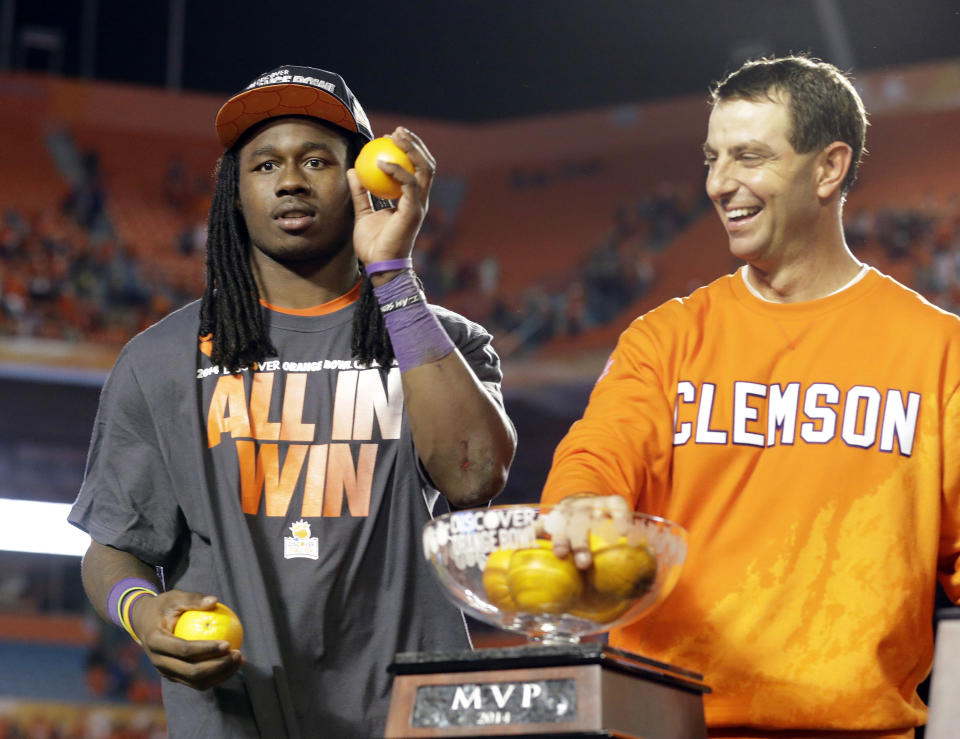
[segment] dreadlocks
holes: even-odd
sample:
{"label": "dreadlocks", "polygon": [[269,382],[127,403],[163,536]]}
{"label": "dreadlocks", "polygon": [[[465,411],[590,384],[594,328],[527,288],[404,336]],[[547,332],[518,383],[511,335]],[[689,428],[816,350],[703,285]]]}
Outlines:
{"label": "dreadlocks", "polygon": [[389,367],[394,359],[394,352],[377,299],[373,291],[373,286],[365,271],[361,270],[362,276],[361,294],[353,320],[351,350],[355,358],[362,363],[369,365],[374,359],[381,367]]}
{"label": "dreadlocks", "polygon": [[214,363],[232,372],[277,354],[265,328],[259,302],[259,292],[252,274],[249,257],[249,237],[245,223],[236,206],[238,195],[238,173],[237,150],[235,146],[223,154],[217,163],[215,191],[212,200],[208,225],[206,269],[206,287],[200,308],[200,336],[212,335],[213,346],[211,357]]}
{"label": "dreadlocks", "polygon": [[[199,333],[201,337],[212,336],[212,362],[230,372],[234,372],[276,355],[277,351],[270,339],[259,300],[259,292],[250,265],[250,238],[242,215],[237,207],[239,171],[238,152],[250,135],[237,142],[219,158],[216,169],[216,184],[209,215],[206,254],[206,288],[201,301]],[[361,268],[362,281],[361,294],[354,317],[351,350],[357,361],[368,365],[375,361],[386,368],[394,361],[394,352],[369,278]],[[354,136],[348,136],[348,161],[353,162],[363,141]]]}

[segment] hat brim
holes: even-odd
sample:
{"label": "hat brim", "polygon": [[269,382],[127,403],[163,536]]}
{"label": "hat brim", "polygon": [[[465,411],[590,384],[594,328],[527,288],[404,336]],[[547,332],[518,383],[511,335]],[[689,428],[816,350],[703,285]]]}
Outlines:
{"label": "hat brim", "polygon": [[306,116],[320,119],[366,137],[359,129],[352,112],[339,98],[315,87],[293,83],[285,83],[254,88],[235,95],[221,107],[216,117],[215,126],[219,140],[225,148],[229,148],[252,126],[267,119],[285,116]]}

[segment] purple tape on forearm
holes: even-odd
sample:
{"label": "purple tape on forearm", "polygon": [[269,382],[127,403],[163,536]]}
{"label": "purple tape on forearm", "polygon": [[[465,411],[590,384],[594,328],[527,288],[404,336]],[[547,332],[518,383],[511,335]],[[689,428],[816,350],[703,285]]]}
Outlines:
{"label": "purple tape on forearm", "polygon": [[156,584],[141,578],[128,577],[118,581],[111,589],[108,595],[107,606],[107,614],[112,622],[119,626],[123,627],[118,611],[119,601],[122,594],[131,588],[138,587],[144,587],[156,593]]}
{"label": "purple tape on forearm", "polygon": [[[401,309],[393,310],[383,316],[401,373],[417,366],[441,359],[456,350],[454,344],[436,317],[425,302],[421,300]],[[419,288],[412,273],[404,271],[385,284],[373,289],[379,304],[383,305],[419,294]]]}
{"label": "purple tape on forearm", "polygon": [[412,258],[404,258],[374,262],[364,266],[367,276],[382,272],[406,269],[412,269],[413,265]]}

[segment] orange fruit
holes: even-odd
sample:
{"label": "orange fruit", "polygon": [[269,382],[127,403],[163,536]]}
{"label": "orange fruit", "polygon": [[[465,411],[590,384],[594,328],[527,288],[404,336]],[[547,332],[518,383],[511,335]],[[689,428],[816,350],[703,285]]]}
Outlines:
{"label": "orange fruit", "polygon": [[507,578],[508,569],[511,558],[515,550],[509,549],[500,549],[492,552],[487,559],[482,576],[483,587],[489,601],[502,611],[508,612],[517,611],[517,606],[510,594]]}
{"label": "orange fruit", "polygon": [[188,640],[205,640],[226,641],[230,643],[232,649],[240,649],[243,641],[243,630],[241,622],[235,613],[230,608],[218,602],[212,610],[187,610],[181,614],[174,628],[174,635],[180,638]]}
{"label": "orange fruit", "polygon": [[569,613],[574,616],[603,624],[613,621],[627,611],[631,605],[631,600],[598,594],[593,588],[588,588],[570,609]]}
{"label": "orange fruit", "polygon": [[561,613],[566,611],[580,595],[583,587],[581,576],[570,556],[560,559],[553,552],[552,541],[538,539],[536,548],[516,550],[510,560],[507,576],[509,591],[519,611],[539,613]]}
{"label": "orange fruit", "polygon": [[657,565],[655,556],[645,543],[636,546],[628,545],[626,537],[621,536],[613,543],[590,532],[590,546],[593,562],[588,572],[588,580],[598,593],[622,599],[634,598],[647,591],[655,578]]}
{"label": "orange fruit", "polygon": [[386,199],[397,199],[402,193],[401,184],[378,167],[378,162],[395,163],[412,174],[414,170],[413,164],[405,152],[400,149],[389,137],[380,137],[368,142],[361,150],[356,159],[354,166],[361,184],[376,197]]}

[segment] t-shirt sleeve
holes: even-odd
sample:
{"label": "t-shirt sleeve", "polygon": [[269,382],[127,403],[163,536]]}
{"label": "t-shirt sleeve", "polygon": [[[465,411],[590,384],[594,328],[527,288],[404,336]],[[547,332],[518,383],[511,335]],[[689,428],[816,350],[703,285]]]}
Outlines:
{"label": "t-shirt sleeve", "polygon": [[493,336],[480,325],[448,311],[441,309],[436,314],[447,332],[478,379],[497,402],[503,407],[503,401],[501,385],[503,377],[499,357],[492,344]]}
{"label": "t-shirt sleeve", "polygon": [[956,388],[947,403],[941,440],[943,460],[942,508],[938,563],[938,574],[940,582],[950,599],[955,603],[960,603],[960,540],[960,452],[960,388]]}
{"label": "t-shirt sleeve", "polygon": [[549,505],[575,493],[586,492],[604,495],[615,494],[625,497],[634,509],[652,513],[660,513],[668,491],[673,444],[673,414],[671,403],[664,391],[658,344],[645,327],[642,319],[638,319],[624,332],[593,389],[583,417],[574,423],[555,451],[552,465],[540,499]]}
{"label": "t-shirt sleeve", "polygon": [[181,529],[181,518],[164,457],[159,444],[154,418],[128,354],[124,352],[111,372],[101,393],[82,487],[68,517],[71,523],[89,533],[95,541],[130,553],[149,564],[163,564],[174,548]]}

